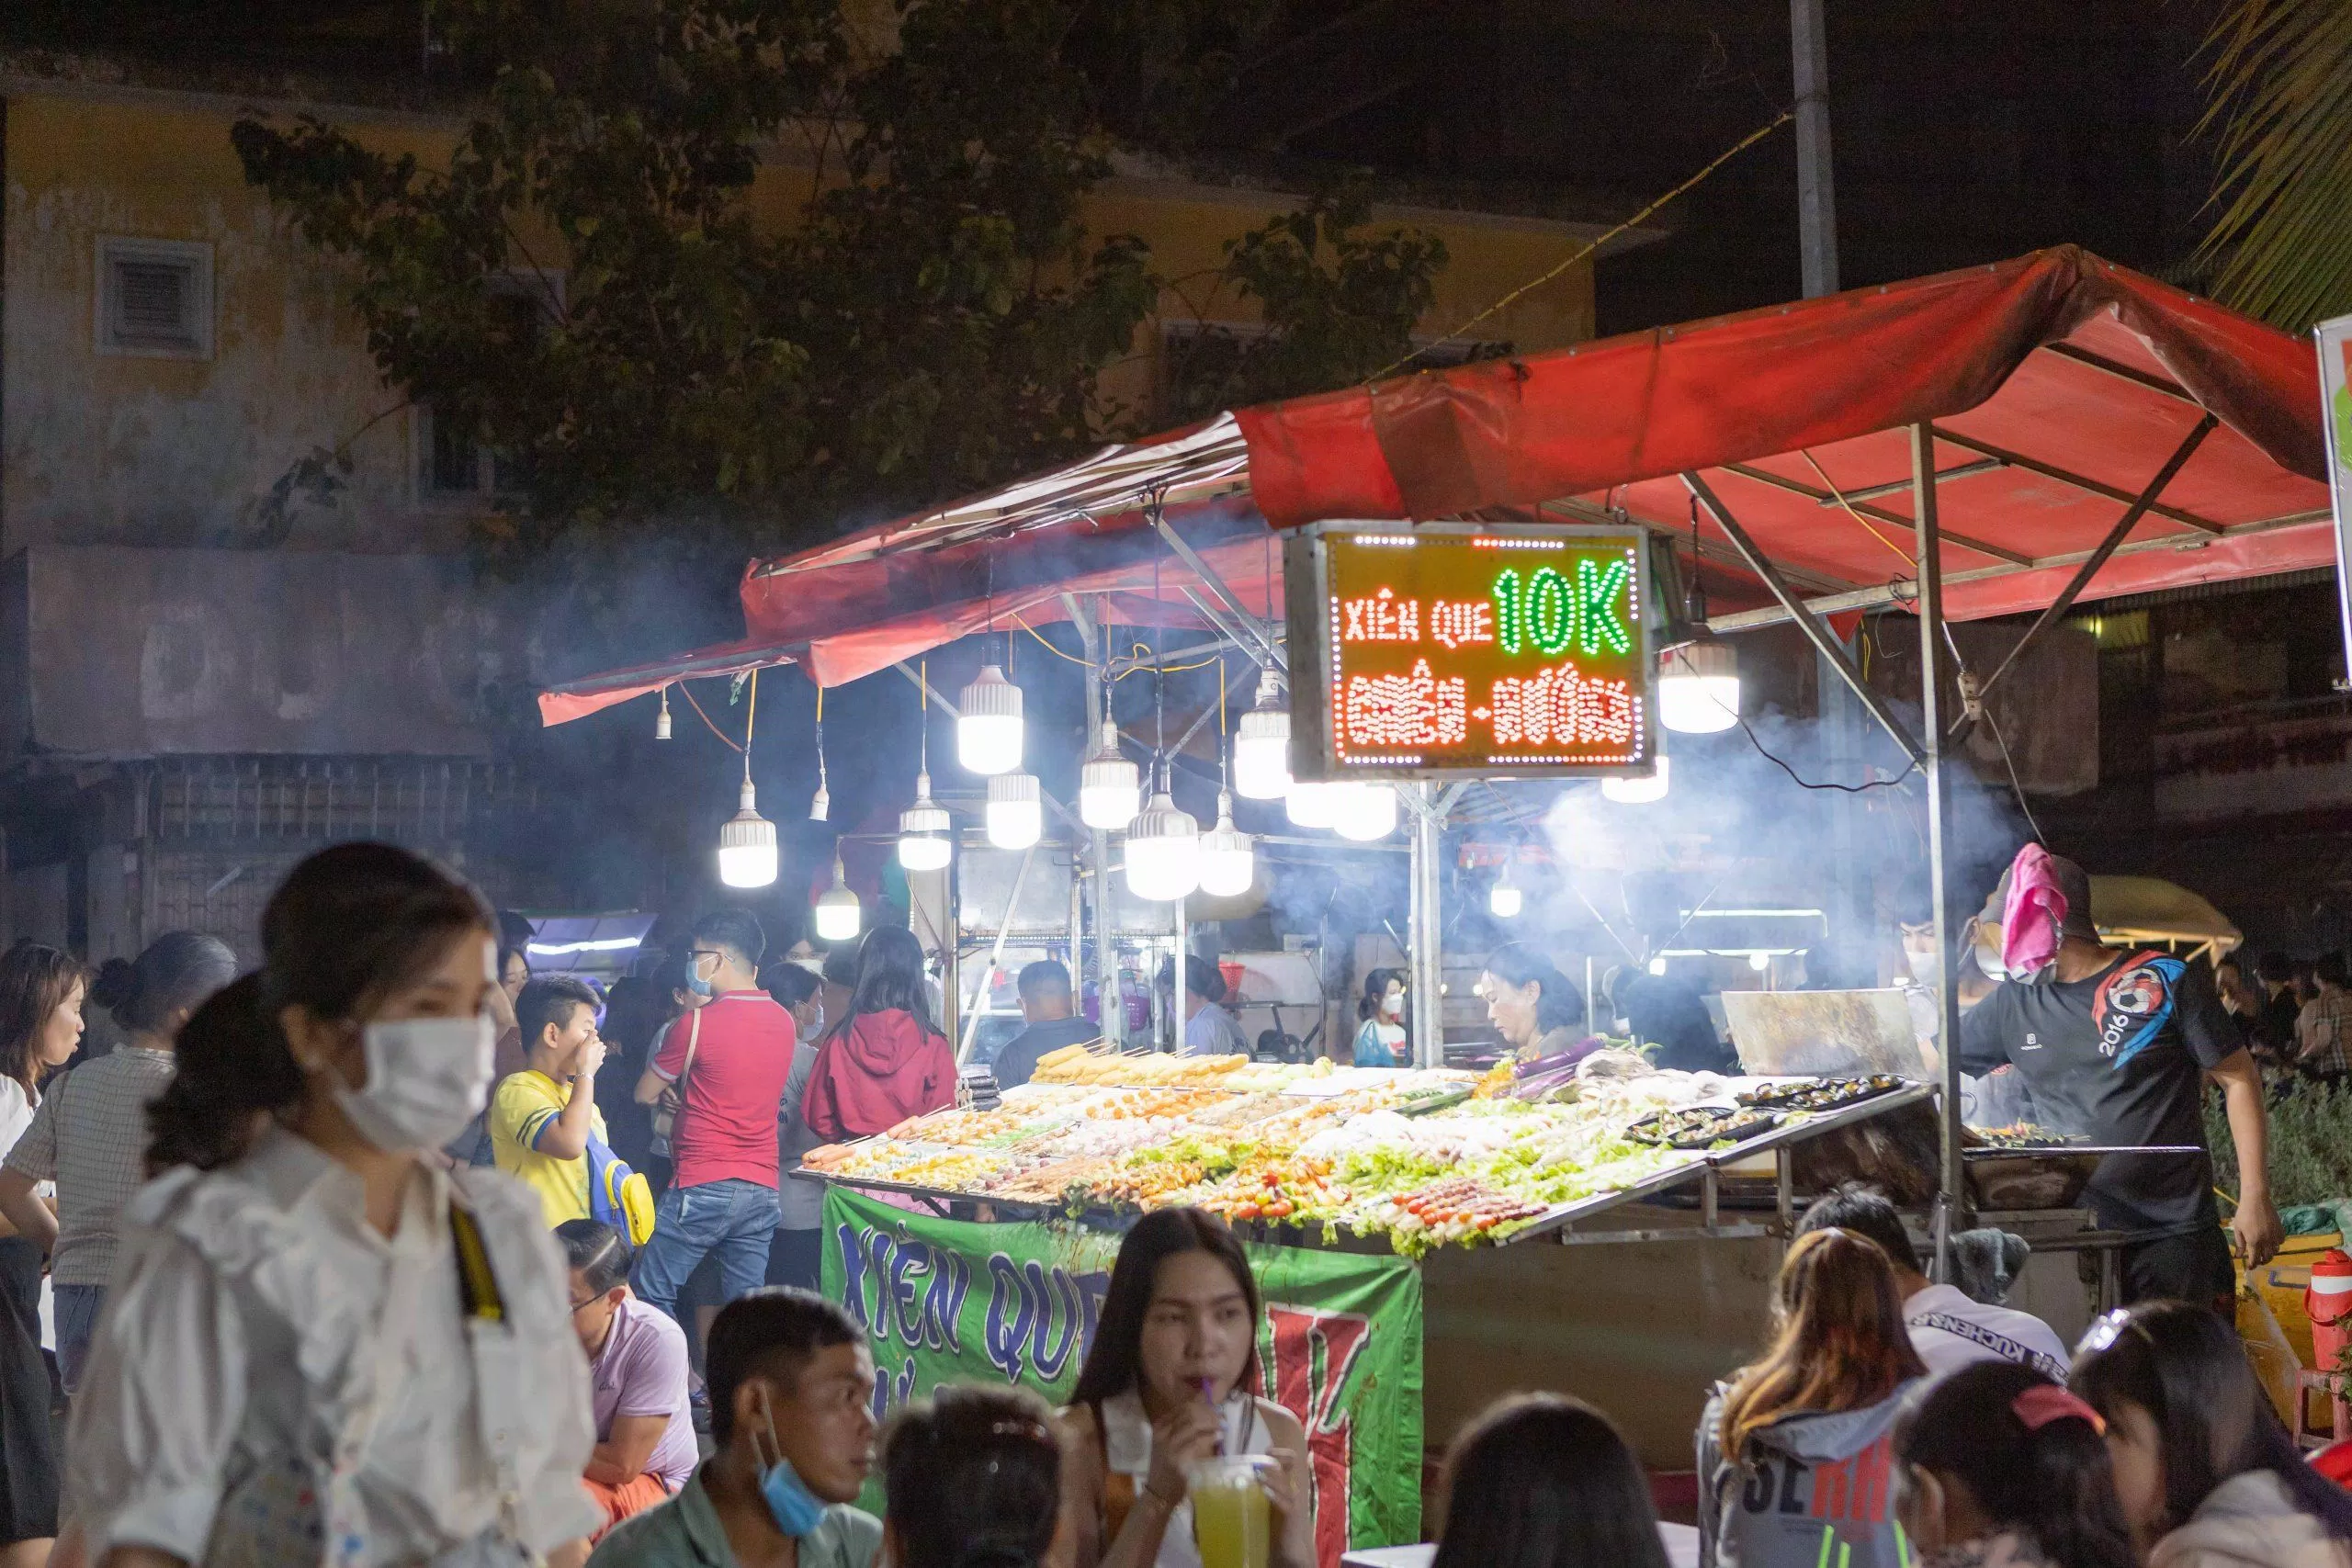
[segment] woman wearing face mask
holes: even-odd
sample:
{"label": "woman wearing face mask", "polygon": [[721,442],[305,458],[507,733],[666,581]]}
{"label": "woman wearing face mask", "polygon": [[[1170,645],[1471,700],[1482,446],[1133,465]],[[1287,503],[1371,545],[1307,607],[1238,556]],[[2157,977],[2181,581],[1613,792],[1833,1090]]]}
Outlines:
{"label": "woman wearing face mask", "polygon": [[2086,1403],[2028,1367],[1998,1359],[1966,1365],[1914,1392],[1897,1417],[1893,1435],[1896,1515],[1924,1568],[2137,1568],[2138,1560],[2118,1499],[2101,1418]]}
{"label": "woman wearing face mask", "polygon": [[2352,1568],[2352,1496],[2307,1464],[2260,1387],[2233,1324],[2202,1306],[2170,1301],[2137,1306],[2101,1317],[2079,1346],[2069,1386],[2103,1416],[2121,1507],[2150,1568]]}
{"label": "woman wearing face mask", "polygon": [[[43,1264],[44,1239],[24,1234],[13,1220],[0,1217],[0,1568],[37,1568],[47,1560],[57,1528],[60,1474],[50,1425],[51,1379],[41,1351],[48,1287]],[[0,1158],[11,1154],[34,1120],[50,1077],[71,1056],[83,1033],[82,1006],[87,976],[79,962],[58,949],[20,942],[0,957]],[[28,1189],[29,1200],[41,1213],[27,1215],[36,1227],[53,1233],[52,1195]]]}
{"label": "woman wearing face mask", "polygon": [[1411,1065],[1409,1040],[1403,1021],[1407,991],[1406,972],[1393,967],[1374,968],[1367,976],[1358,1010],[1362,1023],[1354,1043],[1353,1066],[1393,1067]]}
{"label": "woman wearing face mask", "polygon": [[1297,1418],[1283,1407],[1254,1395],[1261,1303],[1242,1246],[1222,1221],[1198,1209],[1178,1208],[1146,1213],[1123,1242],[1071,1403],[1059,1416],[1064,1454],[1059,1529],[1047,1562],[1055,1568],[1200,1568],[1186,1469],[1216,1455],[1264,1455],[1274,1461],[1263,1475],[1273,1517],[1275,1562],[1282,1568],[1313,1568],[1316,1559],[1305,1437]]}
{"label": "woman wearing face mask", "polygon": [[599,1523],[576,1483],[594,1444],[586,1365],[569,1323],[565,1267],[533,1194],[494,1170],[444,1171],[429,1156],[481,1109],[492,1067],[487,994],[496,987],[492,916],[474,890],[405,850],[356,843],[323,851],[294,868],[263,914],[264,966],[207,1001],[180,1033],[177,1076],[150,1110],[152,1180],[127,1208],[121,1254],[73,1421],[74,1525],[97,1568],[161,1568],[182,1563],[314,1563],[490,1568],[563,1547]]}

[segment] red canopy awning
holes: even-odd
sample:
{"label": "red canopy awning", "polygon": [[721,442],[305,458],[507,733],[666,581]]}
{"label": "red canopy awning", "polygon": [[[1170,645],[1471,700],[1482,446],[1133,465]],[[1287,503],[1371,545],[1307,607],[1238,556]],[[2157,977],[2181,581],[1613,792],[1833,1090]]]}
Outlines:
{"label": "red canopy awning", "polygon": [[[553,724],[684,676],[794,658],[831,685],[980,628],[989,614],[1057,620],[1061,592],[1159,593],[1137,618],[1189,619],[1178,585],[1195,586],[1151,536],[1139,510],[1153,498],[1252,608],[1272,604],[1265,531],[1328,518],[1435,518],[1505,509],[1572,518],[1611,504],[1679,535],[1689,526],[1683,471],[1698,471],[1787,577],[1826,611],[1888,602],[1913,572],[1907,426],[1933,424],[1948,615],[1969,619],[2045,605],[2209,411],[2220,420],[2086,593],[2089,598],[2332,563],[2316,364],[2310,344],[2068,246],[1996,265],[1246,410],[1151,442],[1120,446],[999,491],[746,570],[744,643],[559,687],[542,695],[543,717]],[[1711,561],[1730,552],[1711,518],[1700,536]]]}

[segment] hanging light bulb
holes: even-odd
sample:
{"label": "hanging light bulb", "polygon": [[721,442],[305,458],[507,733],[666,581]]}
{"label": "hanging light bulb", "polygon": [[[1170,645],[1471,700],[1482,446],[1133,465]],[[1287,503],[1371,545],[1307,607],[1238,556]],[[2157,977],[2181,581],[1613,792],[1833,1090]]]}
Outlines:
{"label": "hanging light bulb", "polygon": [[721,827],[718,852],[719,879],[728,886],[749,888],[768,886],[776,881],[779,865],[778,840],[775,827],[757,813],[753,784],[747,777],[741,784],[739,813]]}
{"label": "hanging light bulb", "polygon": [[1140,773],[1136,763],[1120,752],[1115,724],[1104,722],[1099,749],[1082,764],[1079,804],[1081,821],[1089,828],[1110,831],[1124,830],[1137,814],[1141,804]]}
{"label": "hanging light bulb", "polygon": [[819,778],[809,805],[808,815],[810,821],[825,822],[829,817],[830,800],[822,737],[822,714],[824,688],[819,684],[817,691],[814,728],[814,745]]}
{"label": "hanging light bulb", "polygon": [[1163,781],[1147,807],[1128,824],[1125,846],[1125,872],[1129,890],[1135,897],[1152,901],[1174,901],[1187,897],[1199,886],[1201,874],[1199,829],[1195,819],[1174,806]]}
{"label": "hanging light bulb", "polygon": [[1668,792],[1668,759],[1663,753],[1656,758],[1655,772],[1651,776],[1609,776],[1601,781],[1601,793],[1605,798],[1620,804],[1647,804],[1665,798]]}
{"label": "hanging light bulb", "polygon": [[1339,792],[1333,807],[1331,827],[1340,837],[1356,841],[1372,841],[1385,838],[1396,830],[1399,818],[1396,789],[1385,784],[1352,782],[1334,786]]}
{"label": "hanging light bulb", "polygon": [[862,922],[862,911],[857,895],[846,886],[842,864],[837,852],[834,860],[832,886],[815,900],[812,912],[814,931],[818,939],[830,944],[854,940],[857,935]]}
{"label": "hanging light bulb", "polygon": [[1328,829],[1332,826],[1337,809],[1339,792],[1347,787],[1343,784],[1307,780],[1294,779],[1284,798],[1286,813],[1293,825],[1304,829]]}
{"label": "hanging light bulb", "polygon": [[1233,749],[1233,791],[1245,798],[1269,800],[1283,798],[1292,786],[1289,761],[1290,714],[1281,704],[1278,674],[1271,665],[1262,672],[1255,705],[1240,718]]}
{"label": "hanging light bulb", "polygon": [[925,872],[944,869],[951,858],[951,845],[948,835],[953,821],[946,810],[932,801],[930,779],[927,771],[918,775],[918,795],[912,806],[901,815],[898,853],[902,867],[909,872]]}
{"label": "hanging light bulb", "polygon": [[1748,961],[1750,968],[1759,974],[1770,970],[1772,961],[1771,954],[1760,952],[1750,953]]}
{"label": "hanging light bulb", "polygon": [[751,772],[751,750],[755,725],[758,671],[752,671],[745,739],[742,748],[743,770],[738,814],[721,826],[718,849],[718,871],[723,885],[738,887],[760,887],[773,885],[778,874],[778,843],[775,827],[758,814]]}
{"label": "hanging light bulb", "polygon": [[1736,658],[1729,644],[1706,638],[1668,650],[1663,657],[1657,689],[1659,720],[1668,729],[1684,733],[1712,733],[1728,729],[1738,722],[1740,694]]}
{"label": "hanging light bulb", "polygon": [[1024,850],[1038,842],[1042,835],[1042,803],[1039,781],[1024,772],[997,774],[989,781],[985,819],[987,838],[991,845],[1002,850]]}
{"label": "hanging light bulb", "polygon": [[1218,816],[1216,827],[1199,838],[1199,889],[1216,897],[1234,897],[1248,892],[1255,879],[1254,851],[1251,836],[1238,829],[1232,820],[1232,795],[1221,790],[1218,800]]}
{"label": "hanging light bulb", "polygon": [[656,741],[669,741],[673,737],[672,719],[667,698],[667,687],[663,686],[660,693],[660,704],[655,729]]}
{"label": "hanging light bulb", "polygon": [[1510,862],[1505,861],[1489,890],[1488,904],[1490,914],[1498,919],[1515,919],[1521,911],[1523,905],[1523,894],[1512,877]]}
{"label": "hanging light bulb", "polygon": [[912,806],[901,814],[898,853],[902,867],[909,872],[929,872],[946,868],[952,857],[952,846],[948,836],[953,825],[949,814],[933,800],[927,765],[928,719],[927,660],[919,672],[919,766],[917,796]]}
{"label": "hanging light bulb", "polygon": [[1646,966],[1647,973],[1654,976],[1662,976],[1667,974],[1668,966],[1667,959],[1662,954],[1650,959]]}
{"label": "hanging light bulb", "polygon": [[998,665],[990,663],[984,665],[975,681],[961,691],[958,705],[961,711],[956,726],[958,761],[968,772],[984,775],[1001,774],[1021,766],[1024,728],[1022,689],[1006,680]]}

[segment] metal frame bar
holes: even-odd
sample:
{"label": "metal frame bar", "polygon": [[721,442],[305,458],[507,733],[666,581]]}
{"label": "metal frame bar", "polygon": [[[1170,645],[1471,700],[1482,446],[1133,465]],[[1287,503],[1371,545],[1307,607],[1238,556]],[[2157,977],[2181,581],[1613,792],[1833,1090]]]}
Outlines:
{"label": "metal frame bar", "polygon": [[1288,676],[1286,654],[1275,634],[1238,601],[1216,571],[1204,561],[1155,507],[1151,519],[1155,530],[1263,651],[1260,665],[1271,663]]}
{"label": "metal frame bar", "polygon": [[[1818,504],[1835,506],[1839,504],[1836,492],[1781,476],[1747,463],[1721,465],[1724,471],[1815,501]],[[2021,565],[2032,558],[2007,547],[1963,535],[1945,533],[1945,541],[1996,558]],[[1855,513],[1905,530],[1914,528],[1915,519],[1882,507],[1854,502],[1851,492],[1848,492],[1847,501]],[[1901,489],[1910,489],[1910,480],[1904,480]]]}
{"label": "metal frame bar", "polygon": [[1770,559],[1697,471],[1684,471],[1680,477],[1694,496],[1713,513],[1719,526],[1739,549],[1748,569],[1763,581],[1814,646],[1822,660],[1833,667],[1856,697],[1914,761],[1923,761],[1927,754],[1856,670],[1839,642],[1804,604]]}
{"label": "metal frame bar", "polygon": [[[1917,592],[1917,579],[1896,579],[1890,582],[1808,599],[1805,606],[1817,615],[1881,607],[1914,597]],[[1940,574],[1945,586],[1993,581],[2030,571],[2054,570],[2080,564],[2091,552],[2086,550],[2066,552],[2038,558],[2025,566],[2002,566]],[[2223,537],[2233,539],[2327,520],[2333,515],[2325,509],[2315,509],[2232,525]],[[1784,608],[1767,607],[1711,617],[1708,628],[1722,635],[1781,623],[1790,618]],[[2111,554],[2120,557],[2163,550],[2199,547],[2209,542],[2200,536],[2171,535],[2126,542]]]}
{"label": "metal frame bar", "polygon": [[[1115,1045],[1123,1043],[1125,1009],[1119,994],[1118,969],[1114,956],[1109,904],[1109,834],[1103,829],[1088,828],[1081,820],[1076,829],[1087,843],[1092,873],[1092,907],[1098,1017],[1104,1036]],[[1105,687],[1094,672],[1103,668],[1104,638],[1093,614],[1075,593],[1063,592],[1060,598],[1080,641],[1082,654],[1093,667],[1084,682],[1088,732],[1080,758],[1091,755],[1105,717]]]}
{"label": "metal frame bar", "polygon": [[[1923,716],[1929,869],[1936,952],[1952,953],[1956,933],[1948,861],[1953,833],[1951,785],[1945,772],[1941,688],[1950,656],[1944,645],[1943,604],[1935,463],[1935,433],[1925,422],[1909,427],[1914,476]],[[1948,1283],[1951,1278],[1951,1231],[1966,1227],[1967,1201],[1961,1138],[1958,1004],[1950,964],[1939,969],[1935,981],[1943,1058],[1939,1176],[1940,1196],[1955,1222],[1939,1235],[1933,1264],[1935,1280]]]}
{"label": "metal frame bar", "polygon": [[2062,618],[2091,580],[2143,517],[2164,490],[2219,423],[2216,416],[2209,411],[2163,465],[2057,597],[2051,603],[1978,688],[1978,700],[1988,694],[2015,663],[2049,626]]}
{"label": "metal frame bar", "polygon": [[2197,403],[2196,396],[2172,379],[2128,366],[2106,356],[2067,343],[2059,342],[2041,344],[2040,351],[2077,363],[2148,389],[2154,390],[2184,402]]}
{"label": "metal frame bar", "polygon": [[[1939,426],[1932,426],[1935,439],[2006,462],[2009,465],[2113,502],[2130,504],[2137,499],[2132,493],[2093,479]],[[2152,503],[2146,510],[2153,514],[2217,537],[2230,531],[2228,525],[2175,507]]]}
{"label": "metal frame bar", "polygon": [[[1815,503],[1823,508],[1840,505],[1840,496],[1848,502],[1876,499],[1881,496],[1909,492],[1912,480],[1906,478],[1853,488],[1843,488],[1838,494],[1821,496]],[[2008,466],[2004,462],[1994,458],[1983,458],[1939,471],[1939,483],[1948,483],[1959,479],[1999,471]]]}

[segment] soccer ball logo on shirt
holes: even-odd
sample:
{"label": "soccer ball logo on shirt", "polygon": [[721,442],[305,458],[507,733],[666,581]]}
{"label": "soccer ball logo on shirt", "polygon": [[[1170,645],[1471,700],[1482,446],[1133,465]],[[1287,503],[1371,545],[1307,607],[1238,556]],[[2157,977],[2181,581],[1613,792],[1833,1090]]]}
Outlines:
{"label": "soccer ball logo on shirt", "polygon": [[2126,961],[2103,981],[2095,995],[2093,1011],[2099,1036],[2099,1051],[2120,1067],[2152,1042],[2174,1012],[2174,987],[2186,967],[2180,960],[2155,953],[2145,953]]}

